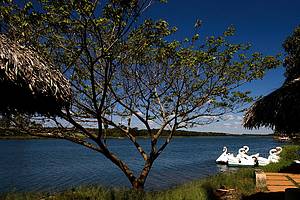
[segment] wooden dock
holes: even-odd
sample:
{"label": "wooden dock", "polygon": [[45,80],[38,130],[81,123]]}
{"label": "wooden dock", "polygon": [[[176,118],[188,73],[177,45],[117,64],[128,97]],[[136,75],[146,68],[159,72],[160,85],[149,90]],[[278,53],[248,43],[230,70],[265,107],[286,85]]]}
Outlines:
{"label": "wooden dock", "polygon": [[259,172],[261,173],[257,173],[256,176],[257,187],[264,188],[268,189],[267,190],[267,192],[283,192],[288,188],[300,188],[300,174],[282,173],[267,173]]}

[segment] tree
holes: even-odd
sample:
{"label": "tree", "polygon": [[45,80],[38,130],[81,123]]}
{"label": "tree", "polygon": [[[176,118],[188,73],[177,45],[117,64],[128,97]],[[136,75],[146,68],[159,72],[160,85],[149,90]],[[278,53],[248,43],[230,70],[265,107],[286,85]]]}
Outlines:
{"label": "tree", "polygon": [[284,82],[289,82],[295,79],[300,77],[300,26],[299,26],[297,27],[296,27],[292,35],[288,36],[284,43],[283,42],[283,46],[287,54],[284,63],[284,65],[286,69],[285,75],[286,77],[286,81]]}
{"label": "tree", "polygon": [[[31,46],[46,58],[53,62],[65,75],[71,81],[74,97],[71,107],[63,109],[59,115],[50,118],[63,128],[64,123],[59,123],[61,119],[67,121],[83,134],[86,138],[79,137],[75,134],[63,132],[48,133],[44,136],[66,139],[101,153],[122,170],[135,189],[143,189],[147,177],[154,162],[170,142],[176,130],[213,122],[218,117],[235,109],[250,101],[249,92],[240,91],[238,87],[245,83],[258,78],[262,78],[266,69],[273,68],[279,64],[277,58],[270,56],[264,57],[259,53],[254,53],[248,57],[245,55],[250,45],[236,44],[229,43],[228,38],[234,34],[232,26],[219,37],[209,37],[201,42],[197,33],[190,39],[182,41],[173,41],[169,38],[177,29],[168,25],[167,21],[161,20],[155,21],[151,20],[139,21],[141,13],[154,2],[150,0],[139,1],[135,0],[112,0],[105,3],[98,1],[54,1],[40,0],[38,7],[28,3],[22,8],[8,1],[2,8],[1,22],[5,25],[5,32],[20,42]],[[108,127],[113,127],[121,131],[134,145],[144,161],[144,165],[139,174],[134,174],[127,164],[111,151],[106,142],[106,131]],[[145,128],[150,141],[151,150],[147,153],[132,132],[134,125],[133,120]],[[92,122],[98,125],[97,134],[84,127],[84,122]],[[164,130],[169,130],[168,138],[162,139],[161,135]],[[36,135],[42,134],[27,130],[29,134]],[[158,139],[166,140],[160,145]],[[152,128],[158,128],[155,133]]]}

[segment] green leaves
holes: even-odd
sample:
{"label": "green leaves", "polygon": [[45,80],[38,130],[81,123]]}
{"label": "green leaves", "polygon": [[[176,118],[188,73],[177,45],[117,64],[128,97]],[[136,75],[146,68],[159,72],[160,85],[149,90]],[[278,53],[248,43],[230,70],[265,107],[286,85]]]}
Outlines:
{"label": "green leaves", "polygon": [[232,25],[230,26],[224,31],[223,36],[228,37],[229,36],[233,36],[235,34],[235,30],[236,31],[234,26]]}
{"label": "green leaves", "polygon": [[33,6],[32,2],[27,2],[24,7],[24,12],[28,12],[29,10],[33,8]]}
{"label": "green leaves", "polygon": [[192,38],[193,43],[194,42],[199,39],[199,34],[195,34]]}
{"label": "green leaves", "polygon": [[96,18],[98,19],[94,19],[94,24],[95,22],[96,26],[105,26],[109,21],[109,19],[107,18]]}

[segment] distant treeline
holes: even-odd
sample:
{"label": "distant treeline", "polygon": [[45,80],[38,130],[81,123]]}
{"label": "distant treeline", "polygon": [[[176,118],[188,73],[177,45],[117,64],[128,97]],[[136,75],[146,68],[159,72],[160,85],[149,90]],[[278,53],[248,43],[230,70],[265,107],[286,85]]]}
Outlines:
{"label": "distant treeline", "polygon": [[[174,135],[175,137],[178,136],[188,137],[199,136],[242,136],[239,134],[234,134],[215,132],[205,132],[191,131],[177,130]],[[36,138],[38,137],[33,137],[29,135],[28,135],[16,128],[0,128],[0,139],[7,138],[25,138],[23,139],[30,138]],[[51,128],[47,127],[49,128],[39,128],[35,130],[41,133],[54,132],[52,131],[58,132],[60,131],[65,133],[66,134],[71,134],[82,135],[82,137],[84,137],[81,133],[75,130],[70,128],[71,129],[63,128],[65,129]],[[126,137],[122,131],[118,129],[114,128],[110,129],[106,129],[104,133],[105,137]],[[139,130],[136,128],[134,128],[130,130],[130,131],[133,136],[140,137],[149,137],[149,134],[147,130]],[[244,136],[270,136],[274,134],[272,134],[264,135],[260,134],[241,134]],[[165,137],[169,135],[171,131],[165,130],[162,132],[162,136]],[[92,129],[86,129],[95,134],[97,134],[98,129],[94,129],[90,128]],[[157,132],[159,130],[157,129],[153,129],[152,132],[153,134]]]}
{"label": "distant treeline", "polygon": [[[31,138],[31,136],[24,133],[16,128],[0,128],[0,138],[11,138],[18,137],[22,138],[22,137],[26,138],[27,137]],[[181,130],[177,130],[174,135],[175,136],[186,136],[184,137],[191,136],[222,136],[231,135],[226,133],[208,132],[187,131]],[[47,128],[39,128],[38,131],[43,133],[55,131],[62,131],[67,134],[80,134],[82,133],[76,131],[73,129],[67,129]],[[108,137],[125,137],[121,130],[114,128],[112,129],[106,129],[105,132],[105,136]],[[148,131],[146,130],[139,130],[135,128],[136,129],[131,129],[130,131],[134,136],[141,137],[148,137],[149,135]],[[171,132],[167,130],[162,131],[162,136],[168,136]],[[98,129],[87,129],[93,133],[97,134]],[[152,133],[156,133],[158,130],[153,128]]]}
{"label": "distant treeline", "polygon": [[[175,136],[222,136],[229,135],[225,133],[209,132],[201,132],[191,131],[177,130],[174,135]],[[107,129],[106,131],[106,135],[108,136],[117,137],[121,137],[125,135],[119,130],[117,129]],[[133,129],[129,131],[131,131],[132,135],[140,137],[145,137],[149,136],[149,134],[147,130],[141,130]],[[168,136],[170,133],[170,131],[166,130],[165,129],[162,133],[162,136]],[[157,129],[153,129],[152,132],[154,134],[158,131]]]}

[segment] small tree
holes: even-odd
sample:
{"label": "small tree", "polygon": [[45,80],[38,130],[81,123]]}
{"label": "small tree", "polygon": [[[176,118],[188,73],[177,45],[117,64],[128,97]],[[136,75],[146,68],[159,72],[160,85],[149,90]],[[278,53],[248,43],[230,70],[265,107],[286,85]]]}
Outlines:
{"label": "small tree", "polygon": [[[249,93],[240,91],[238,87],[245,83],[258,78],[262,78],[266,69],[274,67],[279,64],[275,57],[262,57],[260,53],[254,53],[247,58],[246,53],[250,45],[233,44],[228,41],[228,37],[233,35],[235,29],[231,27],[218,37],[210,37],[201,42],[198,34],[182,42],[167,39],[176,29],[170,28],[167,22],[163,20],[154,21],[150,20],[138,23],[140,14],[152,4],[152,0],[138,1],[134,0],[126,1],[116,0],[108,1],[104,5],[98,1],[84,1],[40,1],[39,9],[34,10],[32,4],[26,4],[25,9],[20,9],[14,4],[7,3],[3,8],[2,22],[6,27],[5,32],[9,33],[21,42],[31,45],[48,59],[55,63],[70,81],[72,85],[74,97],[71,108],[64,108],[58,116],[52,118],[62,129],[64,125],[59,123],[58,117],[70,123],[86,137],[85,139],[69,132],[60,132],[48,133],[44,136],[66,139],[101,153],[122,170],[135,189],[143,189],[147,177],[154,162],[170,142],[176,130],[213,122],[216,118],[234,110],[250,100]],[[139,174],[134,174],[127,164],[111,151],[106,142],[106,129],[110,127],[114,127],[121,131],[134,145],[144,161],[144,165]],[[146,152],[131,130],[133,126],[133,121],[145,127],[150,142],[151,150]],[[91,121],[97,124],[97,134],[84,127],[84,122]],[[164,129],[169,131],[169,135],[161,145],[157,144]],[[38,135],[42,134],[35,133],[28,130],[29,134]],[[155,133],[152,128],[158,128]],[[90,138],[94,143],[88,142]]]}

